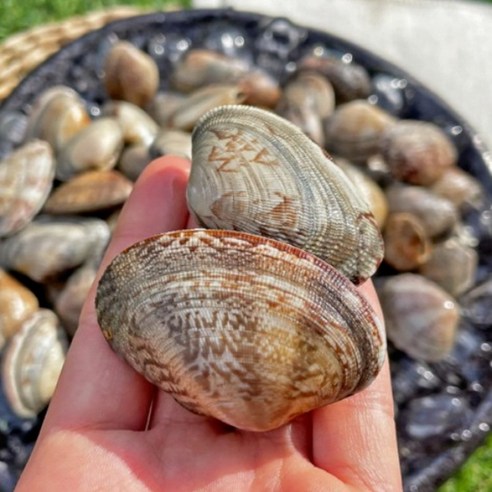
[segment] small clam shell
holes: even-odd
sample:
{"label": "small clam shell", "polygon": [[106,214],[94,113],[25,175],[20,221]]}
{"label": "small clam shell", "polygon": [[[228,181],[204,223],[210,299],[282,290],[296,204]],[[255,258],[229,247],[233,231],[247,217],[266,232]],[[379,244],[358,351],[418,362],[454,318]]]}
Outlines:
{"label": "small clam shell", "polygon": [[481,185],[474,177],[461,169],[457,167],[450,167],[444,173],[430,188],[435,194],[451,201],[455,206],[461,210],[472,208],[478,209],[483,203],[485,195]]}
{"label": "small clam shell", "polygon": [[109,238],[109,229],[106,223],[99,219],[75,219],[61,218],[57,221],[53,218],[43,216],[38,218],[17,234],[6,239],[0,246],[0,265],[20,272],[39,282],[82,264],[90,255],[93,249],[101,243],[107,242]]}
{"label": "small clam shell", "polygon": [[448,168],[455,165],[457,160],[457,152],[451,141],[441,129],[435,124],[428,122],[409,120],[401,120],[385,130],[380,142],[380,150],[394,177],[399,180],[412,184],[428,186],[440,178]]}
{"label": "small clam shell", "polygon": [[345,159],[336,157],[334,162],[343,170],[350,180],[362,195],[362,198],[366,200],[373,215],[380,229],[382,229],[385,223],[388,212],[388,206],[385,194],[383,190],[376,181],[369,176],[364,170],[359,167],[354,165]]}
{"label": "small clam shell", "polygon": [[378,292],[385,319],[388,338],[400,349],[416,359],[430,362],[434,362],[442,359],[451,351],[454,345],[458,323],[460,318],[458,306],[452,297],[436,284],[419,275],[408,273],[388,278]]}
{"label": "small clam shell", "polygon": [[58,157],[58,161],[56,171],[56,177],[60,180],[65,181],[71,178],[75,175],[91,170],[108,170],[113,168],[116,164],[122,150],[124,141],[122,131],[117,121],[112,118],[100,118],[92,123],[74,136],[63,149]]}
{"label": "small clam shell", "polygon": [[37,99],[29,116],[28,125],[26,132],[26,141],[35,138],[47,141],[55,150],[61,149],[71,137],[88,125],[91,121],[85,104],[75,90],[65,86],[56,86],[48,89],[41,94]]}
{"label": "small clam shell", "polygon": [[241,77],[237,82],[238,85],[241,92],[245,94],[245,104],[269,108],[274,108],[277,104],[281,95],[281,91],[277,80],[266,72],[260,69],[253,69]]}
{"label": "small clam shell", "polygon": [[179,93],[171,92],[159,92],[146,108],[150,116],[157,122],[159,126],[164,127],[168,126],[168,123],[170,118],[180,104],[183,103],[187,96]]}
{"label": "small clam shell", "polygon": [[338,102],[341,103],[368,97],[371,91],[371,80],[365,68],[355,63],[345,63],[344,61],[329,57],[307,56],[300,61],[297,68],[301,71],[315,71],[326,77],[334,87]]}
{"label": "small clam shell", "polygon": [[451,230],[459,222],[459,215],[455,206],[448,200],[438,196],[427,189],[417,186],[401,185],[397,184],[391,186],[386,189],[386,195],[390,211],[396,213],[403,212],[415,215],[421,222],[427,234],[430,238],[434,238],[443,234]]}
{"label": "small clam shell", "polygon": [[0,163],[0,237],[12,234],[24,228],[41,209],[52,188],[55,171],[55,161],[49,144],[39,140],[32,140],[11,154]]}
{"label": "small clam shell", "polygon": [[159,130],[157,123],[143,110],[134,104],[123,101],[113,101],[106,103],[103,107],[103,113],[105,116],[114,117],[119,124],[123,133],[123,137],[126,143],[132,145],[136,145],[140,144],[145,146],[149,146],[155,138]]}
{"label": "small clam shell", "polygon": [[427,261],[420,267],[419,272],[426,277],[434,281],[445,290],[455,297],[463,293],[473,285],[478,263],[478,255],[475,250],[462,244],[456,238],[451,238],[435,245],[432,254]]}
{"label": "small clam shell", "polygon": [[114,99],[127,101],[141,107],[146,106],[154,97],[157,92],[159,84],[159,73],[158,68],[155,62],[151,57],[128,42],[124,41],[119,41],[111,49],[105,61],[105,69],[104,82],[108,95]]}
{"label": "small clam shell", "polygon": [[184,157],[191,160],[192,152],[192,141],[190,133],[177,130],[173,130],[163,129],[156,137],[149,150],[150,158],[156,158],[165,155],[172,155]]}
{"label": "small clam shell", "polygon": [[382,109],[364,100],[357,100],[338,106],[332,116],[326,120],[325,130],[326,146],[329,151],[353,161],[364,161],[379,151],[379,140],[385,129],[395,123],[394,118]]}
{"label": "small clam shell", "polygon": [[249,64],[245,61],[241,59],[226,56],[220,53],[208,50],[197,49],[189,51],[181,61],[176,66],[171,76],[171,82],[172,86],[182,92],[190,92],[203,87],[214,84],[232,84],[236,82],[249,71]]}
{"label": "small clam shell", "polygon": [[45,204],[44,211],[53,214],[74,214],[90,212],[107,209],[123,203],[128,197],[132,189],[132,183],[119,172],[113,170],[111,171],[90,171],[79,175],[55,189]]}
{"label": "small clam shell", "polygon": [[24,322],[19,332],[12,338],[5,351],[3,365],[3,383],[7,399],[14,412],[23,417],[34,417],[47,405],[52,396],[64,363],[68,342],[64,331],[54,313],[45,309],[36,312]]}
{"label": "small clam shell", "polygon": [[187,193],[189,206],[201,223],[208,227],[248,232],[278,239],[310,252],[326,261],[356,282],[361,282],[373,274],[383,257],[383,243],[377,226],[367,204],[358,195],[344,173],[324,154],[322,150],[295,126],[274,114],[257,108],[245,106],[224,106],[208,113],[198,124],[193,133],[193,159]]}
{"label": "small clam shell", "polygon": [[368,385],[378,373],[385,356],[384,332],[372,309],[349,281],[326,263],[307,253],[280,242],[234,231],[188,230],[160,235],[137,243],[115,258],[100,281],[96,301],[98,319],[104,335],[114,350],[147,379],[172,395],[182,405],[197,413],[212,416],[240,429],[263,431],[278,427],[300,414],[350,395]]}
{"label": "small clam shell", "polygon": [[244,101],[245,95],[241,90],[238,85],[213,85],[198,90],[194,92],[175,110],[168,123],[169,127],[180,130],[191,131],[199,119],[207,112],[219,106],[240,104]]}
{"label": "small clam shell", "polygon": [[143,145],[133,145],[125,148],[122,153],[118,163],[119,170],[128,178],[135,182],[143,170],[152,160],[149,153],[149,148]]}
{"label": "small clam shell", "polygon": [[399,271],[406,271],[413,270],[427,261],[431,255],[432,247],[432,243],[419,219],[415,215],[404,213],[393,213],[388,216],[384,231],[385,253],[385,261],[390,265]]}
{"label": "small clam shell", "polygon": [[301,73],[297,78],[288,83],[284,89],[283,96],[279,103],[278,113],[301,128],[310,138],[323,147],[325,139],[324,135],[323,120],[332,114],[335,104],[335,97],[333,89],[329,82],[323,77],[315,73]]}
{"label": "small clam shell", "polygon": [[39,306],[37,298],[33,293],[5,271],[0,268],[0,349],[3,348],[5,341],[11,338],[20,327],[25,320],[37,310]]}

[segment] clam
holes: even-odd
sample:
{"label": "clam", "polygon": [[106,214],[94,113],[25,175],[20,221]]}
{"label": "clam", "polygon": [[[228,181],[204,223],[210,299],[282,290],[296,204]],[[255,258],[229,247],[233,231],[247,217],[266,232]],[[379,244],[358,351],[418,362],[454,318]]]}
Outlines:
{"label": "clam", "polygon": [[192,150],[192,142],[190,133],[177,130],[163,129],[156,137],[149,149],[150,158],[155,158],[164,155],[170,155],[181,156],[191,160]]}
{"label": "clam", "polygon": [[430,257],[432,249],[432,243],[419,219],[415,215],[404,213],[393,213],[388,216],[384,231],[385,251],[385,261],[390,265],[399,271],[407,271],[415,269],[420,265],[424,264]]}
{"label": "clam", "polygon": [[277,80],[267,73],[267,72],[260,69],[252,69],[240,78],[237,83],[241,91],[245,96],[244,104],[246,104],[269,108],[274,108],[277,104],[281,95],[281,91]]}
{"label": "clam", "polygon": [[364,161],[379,151],[379,141],[383,131],[394,123],[394,118],[382,109],[364,100],[355,100],[337,107],[332,116],[326,120],[325,130],[326,146],[329,151],[351,160],[358,161]]}
{"label": "clam", "polygon": [[111,48],[105,61],[105,68],[104,83],[107,92],[110,97],[117,100],[124,100],[141,107],[146,106],[156,95],[159,84],[159,73],[158,68],[155,62],[151,57],[128,42],[124,41],[120,41]]}
{"label": "clam", "polygon": [[319,56],[314,56],[310,55],[303,58],[298,65],[299,70],[304,70],[315,71],[326,77],[331,83],[335,90],[338,102],[342,103],[358,99],[363,99],[369,96],[371,89],[371,81],[366,69],[357,63],[347,63],[342,60],[331,57]]}
{"label": "clam", "polygon": [[44,207],[44,211],[51,214],[74,214],[98,211],[113,207],[121,204],[127,199],[131,192],[133,184],[119,172],[112,170],[110,171],[89,171],[79,175],[56,188],[47,201]]}
{"label": "clam", "polygon": [[133,245],[115,258],[104,274],[98,287],[96,305],[98,320],[105,337],[114,350],[147,379],[169,393],[186,408],[197,413],[214,417],[237,428],[254,431],[265,431],[282,425],[298,415],[353,394],[369,384],[381,368],[385,354],[385,340],[382,326],[368,304],[347,278],[316,257],[284,243],[236,231],[188,230],[158,235]]}
{"label": "clam", "polygon": [[171,76],[171,83],[173,87],[182,92],[191,92],[203,87],[214,84],[234,84],[243,76],[247,74],[250,68],[249,64],[243,59],[228,56],[209,50],[198,49],[189,51],[181,61],[176,66]]}
{"label": "clam", "polygon": [[171,116],[168,122],[169,127],[175,129],[188,131],[192,130],[199,119],[206,113],[214,108],[225,105],[234,105],[244,102],[245,96],[238,85],[214,85],[205,87],[194,92],[181,104],[177,107],[175,111]]}
{"label": "clam", "polygon": [[49,402],[56,386],[65,358],[68,342],[64,331],[54,313],[46,309],[40,309],[24,322],[19,332],[12,338],[7,347],[4,356],[2,377],[6,396],[12,409],[21,417],[35,417]]}
{"label": "clam", "polygon": [[105,104],[102,109],[105,116],[113,117],[120,125],[125,143],[131,145],[143,145],[148,147],[155,138],[159,130],[157,123],[142,109],[134,104],[123,101],[112,101]]}
{"label": "clam", "polygon": [[478,262],[478,255],[475,250],[462,244],[455,238],[451,238],[435,245],[431,254],[427,261],[420,266],[419,272],[426,277],[434,281],[453,296],[458,296],[470,288],[474,283]]}
{"label": "clam", "polygon": [[384,192],[377,182],[368,175],[369,174],[359,167],[342,158],[334,157],[335,162],[345,173],[361,195],[367,202],[374,217],[380,229],[382,229],[385,223],[388,212],[388,206],[386,197]]}
{"label": "clam", "polygon": [[438,180],[448,168],[455,165],[457,160],[457,152],[452,142],[440,128],[433,123],[413,120],[400,120],[385,131],[380,142],[380,150],[393,175],[397,179],[411,184],[427,186]]}
{"label": "clam", "polygon": [[55,171],[55,161],[49,144],[39,140],[34,140],[24,145],[0,162],[0,237],[12,234],[24,228],[41,209],[52,188]]}
{"label": "clam", "polygon": [[146,166],[150,163],[152,159],[149,153],[149,148],[143,145],[130,145],[123,150],[117,166],[120,171],[128,178],[133,181],[136,181],[138,177]]}
{"label": "clam", "polygon": [[157,122],[159,126],[164,127],[168,126],[169,119],[175,111],[177,107],[183,103],[187,96],[183,94],[175,92],[158,92],[156,95],[148,105],[146,109],[150,116]]}
{"label": "clam", "polygon": [[69,139],[89,124],[91,121],[84,102],[75,90],[65,86],[54,86],[43,92],[36,100],[30,113],[26,133],[26,141],[35,138],[47,141],[55,150],[61,149]]}
{"label": "clam", "polygon": [[224,106],[211,111],[200,120],[193,132],[193,151],[192,166],[187,193],[189,207],[205,227],[248,232],[278,239],[315,254],[332,265],[355,282],[362,282],[374,273],[383,256],[383,244],[376,222],[367,204],[354,189],[347,177],[322,150],[295,126],[279,116],[257,108],[245,106]]}
{"label": "clam", "polygon": [[112,118],[105,117],[94,121],[88,126],[74,136],[66,145],[59,154],[56,171],[56,176],[59,180],[66,181],[78,174],[91,170],[108,170],[113,168],[116,164],[124,144],[123,134],[117,121]]}
{"label": "clam", "polygon": [[449,200],[460,210],[465,210],[471,208],[479,209],[484,201],[484,191],[479,181],[472,176],[456,166],[447,169],[439,179],[431,186],[431,190],[437,195]]}
{"label": "clam", "polygon": [[417,217],[423,226],[427,234],[431,239],[447,233],[459,222],[459,215],[458,211],[452,202],[435,194],[431,191],[423,187],[398,184],[390,185],[386,190],[386,195],[388,202],[390,212],[395,213],[408,213]]}
{"label": "clam", "polygon": [[378,290],[379,297],[383,310],[388,338],[398,348],[416,359],[431,362],[439,361],[451,352],[454,345],[457,328],[460,318],[458,305],[453,298],[435,283],[419,275],[409,273],[405,273],[386,279]]}
{"label": "clam", "polygon": [[295,124],[320,146],[324,146],[324,135],[323,120],[331,115],[334,110],[335,102],[335,97],[333,89],[330,83],[323,77],[315,73],[301,73],[297,78],[289,82],[284,89],[283,95],[279,103],[278,113]]}
{"label": "clam", "polygon": [[64,218],[57,220],[50,217],[43,216],[38,218],[17,234],[6,239],[0,246],[0,265],[22,273],[39,282],[78,266],[84,262],[98,245],[109,241],[109,229],[106,223],[100,219]]}
{"label": "clam", "polygon": [[0,350],[4,345],[6,340],[10,339],[17,331],[25,320],[37,310],[39,306],[38,300],[33,293],[5,271],[0,268]]}

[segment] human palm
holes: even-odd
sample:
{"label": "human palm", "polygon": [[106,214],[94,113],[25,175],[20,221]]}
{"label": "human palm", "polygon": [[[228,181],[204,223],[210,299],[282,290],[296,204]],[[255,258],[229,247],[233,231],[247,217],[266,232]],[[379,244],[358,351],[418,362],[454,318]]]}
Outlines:
{"label": "human palm", "polygon": [[[19,482],[18,491],[95,491],[99,490],[164,491],[323,491],[356,490],[394,491],[401,489],[388,367],[387,363],[374,383],[359,394],[297,418],[293,422],[273,431],[258,433],[237,430],[210,418],[195,415],[182,408],[168,395],[153,387],[114,354],[105,341],[98,326],[94,308],[95,285],[87,301],[61,377],[32,456]],[[178,158],[162,158],[146,168],[123,210],[100,272],[119,251],[142,238],[161,232],[186,228],[193,225],[186,208],[185,191],[190,163]],[[360,289],[381,316],[379,305],[371,284],[367,282]]]}

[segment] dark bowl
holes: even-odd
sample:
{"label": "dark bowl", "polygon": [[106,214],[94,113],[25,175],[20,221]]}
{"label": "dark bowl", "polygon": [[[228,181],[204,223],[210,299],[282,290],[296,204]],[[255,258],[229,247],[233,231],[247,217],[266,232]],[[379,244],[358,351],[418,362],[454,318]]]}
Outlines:
{"label": "dark bowl", "polygon": [[[231,10],[192,10],[169,13],[155,13],[114,22],[67,45],[25,78],[0,107],[0,117],[12,111],[28,112],[35,97],[50,85],[63,84],[73,87],[85,98],[90,108],[95,109],[106,97],[101,81],[103,58],[114,39],[125,39],[147,52],[158,62],[162,89],[168,86],[168,75],[175,61],[189,48],[206,47],[250,58],[282,81],[286,80],[300,57],[318,45],[347,60],[352,60],[366,68],[373,79],[373,100],[401,118],[419,119],[436,123],[451,137],[459,151],[459,165],[481,181],[489,198],[492,197],[492,175],[485,148],[480,138],[467,123],[438,97],[402,70],[361,48],[328,34],[296,25],[287,20]],[[450,476],[484,439],[492,423],[492,369],[490,363],[492,336],[490,326],[478,326],[471,320],[467,320],[455,350],[445,361],[435,364],[420,364],[390,346],[395,398],[398,403],[397,419],[402,469],[406,490],[432,490]],[[0,473],[0,490],[8,490],[23,466],[37,434],[42,417],[34,421],[23,421],[15,418],[0,397],[0,448],[0,460],[8,464],[9,475]],[[446,423],[432,439],[416,437],[421,423],[412,404],[420,397],[436,395],[453,395],[467,407],[457,416],[445,408],[438,409]],[[477,234],[480,259],[477,284],[491,277],[492,222],[488,208],[468,214],[464,221]],[[2,138],[0,142],[0,154],[8,152],[15,144],[15,139]],[[485,299],[484,309],[492,303]]]}

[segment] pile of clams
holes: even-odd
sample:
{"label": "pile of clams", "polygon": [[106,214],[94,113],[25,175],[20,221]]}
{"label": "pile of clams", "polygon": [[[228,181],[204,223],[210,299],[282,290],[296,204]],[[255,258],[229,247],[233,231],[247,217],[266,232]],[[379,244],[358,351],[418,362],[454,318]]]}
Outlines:
{"label": "pile of clams", "polygon": [[[400,117],[406,81],[383,74],[372,74],[349,57],[316,43],[299,52],[280,78],[275,63],[286,57],[273,37],[256,61],[246,54],[241,29],[218,23],[197,46],[179,35],[152,39],[145,51],[127,41],[112,39],[98,55],[104,100],[90,100],[69,86],[53,85],[37,96],[29,111],[0,113],[0,339],[3,355],[3,389],[12,411],[22,418],[35,418],[49,402],[82,306],[110,237],[118,212],[143,169],[158,155],[181,155],[193,161],[187,194],[189,208],[203,228],[165,233],[136,243],[113,260],[99,283],[96,305],[101,331],[116,352],[145,377],[175,397],[186,409],[217,418],[240,429],[259,431],[276,428],[300,414],[349,396],[370,384],[382,366],[387,348],[382,324],[356,287],[373,275],[384,313],[398,417],[403,474],[417,476],[428,454],[437,453],[436,434],[443,435],[441,445],[462,441],[473,409],[488,390],[480,382],[491,366],[490,300],[492,291],[489,265],[480,265],[477,249],[491,244],[492,222],[487,195],[480,182],[458,166],[460,129],[443,127],[432,122]],[[288,50],[299,49],[303,33],[284,21],[273,21],[269,29],[286,35]],[[439,414],[440,426],[424,425]],[[165,65],[159,65],[159,53],[167,55]],[[471,360],[460,368],[463,353]]]}

